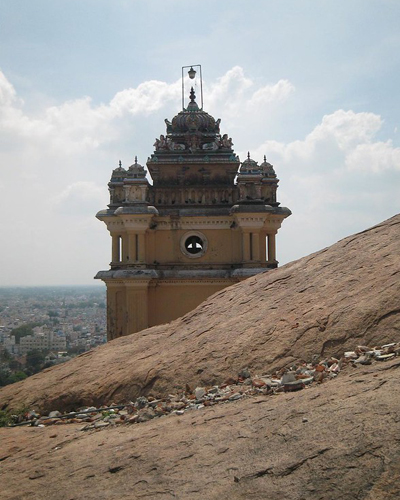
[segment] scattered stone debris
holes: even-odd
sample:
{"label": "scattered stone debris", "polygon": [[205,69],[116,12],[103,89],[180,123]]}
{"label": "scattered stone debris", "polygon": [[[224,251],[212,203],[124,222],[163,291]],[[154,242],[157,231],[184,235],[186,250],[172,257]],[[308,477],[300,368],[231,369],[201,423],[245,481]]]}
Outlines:
{"label": "scattered stone debris", "polygon": [[[185,391],[179,394],[170,394],[166,397],[140,396],[133,402],[117,405],[112,403],[108,406],[98,408],[94,407],[82,408],[77,411],[63,414],[56,410],[52,411],[47,415],[41,415],[34,409],[20,415],[12,415],[10,427],[29,425],[41,428],[51,425],[62,425],[72,423],[83,423],[81,430],[101,429],[106,427],[127,424],[132,424],[144,422],[167,415],[182,415],[186,412],[201,409],[205,407],[232,402],[246,397],[260,395],[277,395],[283,392],[298,391],[334,378],[343,370],[350,366],[369,365],[376,361],[380,362],[388,360],[400,355],[400,342],[387,344],[378,347],[358,346],[352,351],[347,351],[340,359],[332,357],[321,361],[318,355],[314,355],[310,363],[301,363],[268,375],[252,375],[248,367],[241,369],[236,378],[232,377],[227,378],[220,386],[204,387],[196,387],[193,391],[187,384]],[[309,420],[303,418],[304,424]]]}

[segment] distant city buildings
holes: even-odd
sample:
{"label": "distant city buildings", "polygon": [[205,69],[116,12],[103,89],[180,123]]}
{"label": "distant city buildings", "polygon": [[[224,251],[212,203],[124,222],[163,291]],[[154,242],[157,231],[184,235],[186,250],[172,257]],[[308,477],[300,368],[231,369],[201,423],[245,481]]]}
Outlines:
{"label": "distant city buildings", "polygon": [[65,351],[67,347],[66,335],[62,331],[54,332],[48,327],[36,327],[34,330],[34,335],[29,335],[21,338],[19,344],[18,355],[24,355],[33,350],[38,350]]}
{"label": "distant city buildings", "polygon": [[56,287],[52,288],[45,287],[41,288],[0,288],[0,351],[6,351],[15,358],[22,359],[29,352],[35,350],[47,352],[46,361],[56,364],[67,360],[72,355],[89,350],[106,342],[106,321],[105,290],[101,287]]}

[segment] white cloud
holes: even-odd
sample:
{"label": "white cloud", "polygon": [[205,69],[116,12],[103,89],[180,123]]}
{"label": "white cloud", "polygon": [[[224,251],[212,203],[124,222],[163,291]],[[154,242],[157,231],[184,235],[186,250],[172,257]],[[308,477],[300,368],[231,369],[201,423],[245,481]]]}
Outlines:
{"label": "white cloud", "polygon": [[245,77],[243,69],[238,66],[236,66],[228,71],[214,83],[206,85],[207,103],[207,109],[217,108],[219,106],[223,103],[224,105],[224,109],[231,113],[235,114],[239,112],[237,104],[242,101],[245,91],[252,87],[253,83],[251,79]]}
{"label": "white cloud", "polygon": [[16,92],[13,86],[7,79],[3,72],[0,71],[0,107],[4,107],[12,105],[16,100]]}
{"label": "white cloud", "polygon": [[308,138],[312,142],[322,141],[328,138],[334,138],[339,148],[345,151],[361,143],[369,142],[380,129],[382,125],[382,118],[376,114],[364,112],[358,113],[351,111],[338,110],[331,114],[323,117],[322,123],[315,128]]}
{"label": "white cloud", "polygon": [[400,148],[394,148],[392,141],[382,142],[374,140],[383,125],[383,121],[380,116],[372,113],[338,110],[333,113],[323,117],[321,122],[308,134],[304,140],[297,140],[286,144],[276,141],[267,141],[254,151],[254,156],[260,158],[266,153],[276,159],[281,164],[293,171],[328,171],[345,169],[375,172],[390,169],[396,170],[400,168]]}
{"label": "white cloud", "polygon": [[244,75],[244,71],[241,67],[236,66],[217,79],[215,83],[205,85],[206,101],[206,108],[218,113],[229,123],[235,118],[239,117],[243,120],[250,120],[255,121],[264,106],[268,109],[284,101],[294,92],[295,88],[293,84],[287,80],[282,79],[275,83],[256,88],[254,81]]}
{"label": "white cloud", "polygon": [[[376,139],[383,125],[382,117],[372,113],[338,110],[333,113],[325,116],[303,140],[297,140],[287,143],[275,141],[266,141],[252,152],[252,158],[259,162],[266,153],[268,160],[274,164],[277,174],[281,181],[278,196],[280,202],[292,210],[293,215],[285,221],[278,237],[279,251],[279,258],[282,263],[292,260],[295,248],[298,256],[305,255],[335,242],[339,239],[372,225],[400,211],[400,148],[395,148],[391,140],[383,142]],[[238,152],[242,158],[245,152]]]}
{"label": "white cloud", "polygon": [[[3,283],[17,283],[12,270],[18,266],[21,284],[88,282],[98,269],[108,267],[110,244],[106,229],[95,217],[96,212],[106,207],[108,201],[107,182],[120,157],[129,156],[131,161],[139,148],[143,156],[151,153],[154,136],[164,132],[164,118],[168,113],[170,118],[180,110],[180,80],[172,83],[149,81],[117,93],[107,104],[94,105],[90,97],[75,99],[31,113],[26,111],[12,84],[0,72],[0,162],[2,166],[1,201],[4,211],[13,206],[13,218],[2,218],[2,234],[14,235],[0,249],[0,259],[11,264],[3,272]],[[287,261],[315,250],[392,214],[399,209],[400,148],[395,148],[391,140],[376,139],[383,127],[383,118],[373,113],[338,110],[325,116],[304,138],[287,142],[273,140],[265,141],[265,124],[286,123],[292,112],[291,106],[296,99],[295,87],[290,81],[282,79],[267,85],[257,83],[246,75],[241,67],[235,66],[214,82],[205,82],[205,108],[217,118],[221,117],[236,142],[251,149],[253,159],[261,161],[264,153],[274,165],[280,179],[279,200],[294,212],[284,224],[278,238],[280,261]],[[29,216],[32,212],[39,214],[33,227]],[[248,151],[237,148],[236,152],[244,159]],[[30,260],[24,258],[29,246]]]}
{"label": "white cloud", "polygon": [[[39,115],[31,116],[23,112],[23,102],[18,99],[14,88],[1,72],[0,85],[0,129],[6,134],[12,135],[15,140],[31,142],[43,151],[52,151],[63,154],[79,153],[96,149],[119,138],[118,120],[130,115],[146,117],[170,106],[172,102],[180,103],[181,80],[169,84],[154,80],[141,83],[135,88],[126,89],[117,93],[108,104],[93,105],[90,96],[68,101],[46,109]],[[276,103],[286,100],[295,88],[288,80],[281,80],[274,84],[259,87],[249,78],[245,76],[242,68],[237,65],[213,83],[205,84],[207,110],[212,109],[214,114],[218,112],[228,120],[240,118],[254,121],[254,112],[274,107]],[[187,80],[185,90],[193,83]],[[200,102],[199,94],[196,99]]]}
{"label": "white cloud", "polygon": [[85,181],[78,181],[69,185],[58,194],[54,195],[51,201],[56,211],[65,215],[77,215],[90,214],[93,216],[99,209],[101,207],[105,205],[107,200],[107,186],[101,186],[93,182]]}
{"label": "white cloud", "polygon": [[272,85],[268,85],[261,88],[254,92],[252,96],[249,101],[249,104],[253,106],[259,106],[268,103],[272,103],[285,101],[294,91],[295,89],[294,85],[287,80],[281,78],[276,84]]}
{"label": "white cloud", "polygon": [[168,101],[179,100],[180,96],[181,82],[180,80],[172,84],[168,84],[164,82],[152,80],[142,83],[136,88],[126,89],[117,93],[111,101],[108,109],[111,115],[118,116],[122,116],[126,111],[134,115],[141,114],[145,116],[165,106]]}
{"label": "white cloud", "polygon": [[382,172],[386,170],[396,170],[400,171],[400,148],[394,148],[391,140],[384,142],[367,143],[357,145],[355,149],[348,154],[346,158],[346,166],[349,170],[358,171],[370,171],[376,173]]}
{"label": "white cloud", "polygon": [[[24,111],[23,101],[19,99],[14,88],[1,72],[0,77],[0,129],[8,149],[14,149],[21,160],[18,165],[24,165],[29,157],[30,171],[28,177],[35,178],[35,162],[42,175],[51,164],[69,161],[70,166],[75,162],[74,157],[81,159],[97,150],[102,151],[114,142],[120,143],[125,140],[123,122],[133,115],[137,116],[138,134],[150,116],[155,117],[160,110],[173,108],[175,113],[179,110],[181,86],[180,79],[170,84],[154,80],[141,83],[135,88],[126,89],[117,93],[108,104],[94,105],[90,97],[84,97],[48,107],[35,114],[30,114]],[[227,72],[215,82],[205,84],[207,100],[214,115],[218,111],[227,121],[227,125],[235,126],[250,119],[255,129],[261,129],[254,118],[264,108],[265,114],[275,106],[275,102],[282,102],[294,91],[293,85],[288,80],[281,80],[274,84],[263,86],[256,85],[250,78],[246,77],[242,68],[236,66]],[[159,133],[163,133],[164,125],[160,119]],[[185,81],[186,91],[193,81]],[[173,102],[179,105],[172,107]]]}

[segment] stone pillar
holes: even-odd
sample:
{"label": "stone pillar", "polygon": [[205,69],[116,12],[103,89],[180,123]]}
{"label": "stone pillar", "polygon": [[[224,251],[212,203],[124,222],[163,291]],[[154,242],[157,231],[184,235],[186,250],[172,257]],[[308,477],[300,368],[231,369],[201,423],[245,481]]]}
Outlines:
{"label": "stone pillar", "polygon": [[243,260],[244,262],[248,262],[251,260],[250,255],[250,232],[248,231],[243,231],[242,245],[243,247]]}
{"label": "stone pillar", "polygon": [[124,263],[128,262],[129,260],[129,240],[128,235],[127,233],[123,233],[121,237],[122,239],[122,247],[121,252],[122,250],[122,255],[120,256],[120,260]]}
{"label": "stone pillar", "polygon": [[110,200],[110,204],[112,204],[114,200],[114,193],[115,189],[113,188],[109,188]]}
{"label": "stone pillar", "polygon": [[120,236],[117,234],[112,234],[112,261],[113,263],[117,263],[120,262],[120,244],[119,240]]}
{"label": "stone pillar", "polygon": [[129,262],[131,263],[136,261],[136,234],[132,232],[129,232],[128,234],[129,254]]}
{"label": "stone pillar", "polygon": [[260,242],[259,233],[257,232],[253,232],[252,234],[251,232],[252,240],[252,260],[255,261],[259,261],[260,259]]}
{"label": "stone pillar", "polygon": [[128,185],[124,185],[123,187],[124,193],[124,197],[126,202],[130,201],[129,200],[130,186]]}
{"label": "stone pillar", "polygon": [[275,262],[276,260],[276,249],[275,234],[277,233],[269,233],[268,236],[268,262]]}
{"label": "stone pillar", "polygon": [[140,232],[138,235],[138,247],[137,251],[138,255],[138,260],[140,263],[144,263],[146,259],[145,246],[145,234],[144,232]]}
{"label": "stone pillar", "polygon": [[260,261],[264,263],[267,261],[267,235],[264,231],[260,233]]}

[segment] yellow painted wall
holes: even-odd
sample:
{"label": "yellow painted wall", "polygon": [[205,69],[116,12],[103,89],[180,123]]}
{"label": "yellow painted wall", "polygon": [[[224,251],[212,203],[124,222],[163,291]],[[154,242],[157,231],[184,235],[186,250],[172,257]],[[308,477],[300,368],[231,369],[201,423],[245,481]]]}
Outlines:
{"label": "yellow painted wall", "polygon": [[107,340],[111,340],[122,335],[126,335],[126,328],[123,320],[126,298],[124,285],[114,286],[107,285],[107,331],[109,336],[111,333],[111,337]]}
{"label": "yellow painted wall", "polygon": [[[130,269],[130,266],[162,270],[173,269],[180,271],[220,269],[220,270],[245,267],[266,267],[266,236],[269,229],[262,226],[257,215],[252,226],[250,213],[236,218],[225,216],[219,218],[197,217],[153,217],[147,228],[139,215],[136,228],[127,218],[128,229],[123,229],[115,220],[109,231],[123,241],[119,261],[113,263],[116,269]],[[143,330],[148,327],[169,322],[196,308],[199,304],[218,291],[239,281],[238,279],[223,279],[201,278],[187,281],[183,274],[175,274],[169,278],[153,279],[134,275],[130,278],[120,274],[121,278],[107,280],[108,324],[109,340]],[[205,236],[208,244],[205,254],[191,258],[181,251],[181,242],[192,233]],[[270,244],[275,247],[275,241]]]}
{"label": "yellow painted wall", "polygon": [[220,281],[214,284],[210,283],[203,284],[200,282],[191,284],[178,284],[161,282],[149,288],[149,300],[150,304],[149,311],[149,326],[170,322],[192,310],[214,293],[227,287],[237,282],[236,280],[226,280],[225,284]]}
{"label": "yellow painted wall", "polygon": [[217,230],[195,230],[205,235],[208,241],[208,249],[205,255],[197,258],[190,258],[186,256],[181,252],[180,245],[181,239],[191,230],[183,230],[182,229],[167,231],[155,231],[147,233],[147,263],[151,264],[155,261],[161,264],[186,264],[193,265],[210,263],[217,264],[231,264],[241,262],[241,232],[238,230],[225,229]]}

